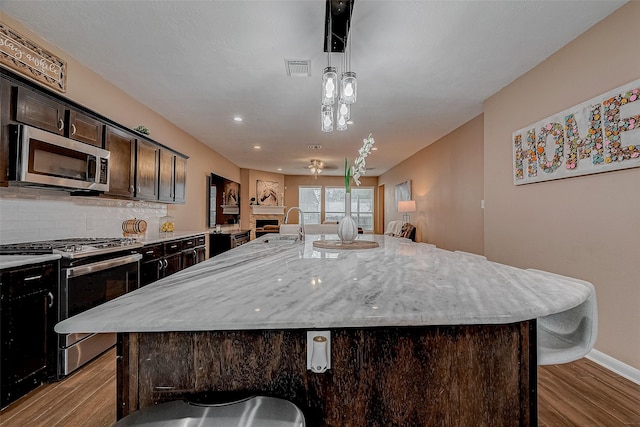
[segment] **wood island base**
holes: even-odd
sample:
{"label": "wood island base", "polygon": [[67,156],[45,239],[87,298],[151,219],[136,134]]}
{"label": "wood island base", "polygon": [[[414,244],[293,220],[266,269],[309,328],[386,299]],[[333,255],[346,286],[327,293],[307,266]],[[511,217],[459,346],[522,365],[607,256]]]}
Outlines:
{"label": "wood island base", "polygon": [[263,395],[288,399],[304,412],[308,426],[515,426],[537,426],[536,321],[532,320],[514,324],[331,329],[331,369],[319,375],[306,369],[306,330],[275,330],[127,333],[118,333],[118,369],[117,382],[118,420],[132,412],[161,402],[185,398],[199,402],[230,401],[242,396]]}

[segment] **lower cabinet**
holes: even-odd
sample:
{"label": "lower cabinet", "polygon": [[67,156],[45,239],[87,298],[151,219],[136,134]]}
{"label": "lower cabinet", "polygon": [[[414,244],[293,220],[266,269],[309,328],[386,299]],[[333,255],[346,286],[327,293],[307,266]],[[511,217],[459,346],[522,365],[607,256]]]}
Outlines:
{"label": "lower cabinet", "polygon": [[250,240],[250,230],[242,230],[237,232],[225,233],[211,233],[210,236],[209,250],[210,258],[214,256],[249,242]]}
{"label": "lower cabinet", "polygon": [[143,256],[140,269],[141,283],[141,287],[170,275],[190,266],[205,260],[206,252],[205,237],[203,234],[188,238],[171,240],[160,243],[146,245],[139,251]]}
{"label": "lower cabinet", "polygon": [[0,369],[0,407],[4,407],[45,382],[56,373],[56,335],[53,329],[57,319],[57,308],[58,261],[45,263],[3,270],[0,273],[1,354]]}

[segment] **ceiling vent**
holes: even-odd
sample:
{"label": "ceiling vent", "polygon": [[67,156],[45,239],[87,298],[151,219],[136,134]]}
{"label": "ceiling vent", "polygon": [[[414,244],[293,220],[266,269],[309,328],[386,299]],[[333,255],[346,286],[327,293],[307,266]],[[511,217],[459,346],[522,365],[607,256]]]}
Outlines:
{"label": "ceiling vent", "polygon": [[288,76],[297,77],[307,77],[311,76],[310,69],[310,60],[289,60],[285,59],[286,70]]}
{"label": "ceiling vent", "polygon": [[312,150],[318,150],[322,149],[322,145],[308,145],[308,148]]}

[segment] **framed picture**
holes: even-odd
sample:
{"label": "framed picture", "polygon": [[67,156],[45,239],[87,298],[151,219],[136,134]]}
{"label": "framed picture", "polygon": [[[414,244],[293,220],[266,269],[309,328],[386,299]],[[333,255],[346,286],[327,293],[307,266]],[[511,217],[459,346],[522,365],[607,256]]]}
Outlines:
{"label": "framed picture", "polygon": [[395,186],[395,200],[396,210],[399,201],[411,200],[411,181],[405,181]]}
{"label": "framed picture", "polygon": [[239,183],[230,181],[225,183],[225,200],[222,202],[226,205],[238,205],[239,197]]}
{"label": "framed picture", "polygon": [[269,206],[278,206],[279,201],[278,197],[279,191],[279,183],[272,181],[256,180],[256,200],[258,205]]}

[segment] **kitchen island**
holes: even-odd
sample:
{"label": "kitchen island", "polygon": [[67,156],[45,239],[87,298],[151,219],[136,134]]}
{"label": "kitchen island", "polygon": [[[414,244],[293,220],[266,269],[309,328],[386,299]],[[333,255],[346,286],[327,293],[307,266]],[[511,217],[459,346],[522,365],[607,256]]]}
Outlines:
{"label": "kitchen island", "polygon": [[[593,295],[593,287],[585,282],[520,269],[398,238],[366,235],[358,238],[378,241],[379,248],[361,250],[317,249],[312,241],[331,236],[307,236],[306,242],[270,235],[259,239],[57,324],[56,332],[119,332],[118,389],[118,417],[163,401],[185,398],[198,401],[223,400],[234,396],[261,394],[289,399],[304,411],[309,426],[340,425],[537,425],[536,390],[536,319],[559,316],[587,302]],[[323,373],[307,371],[307,331],[331,331],[330,369]]]}

